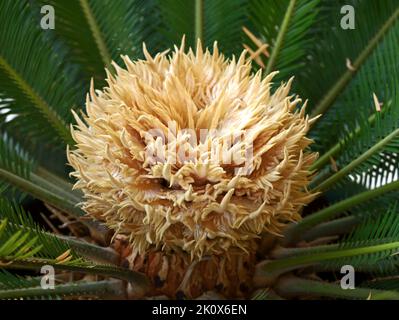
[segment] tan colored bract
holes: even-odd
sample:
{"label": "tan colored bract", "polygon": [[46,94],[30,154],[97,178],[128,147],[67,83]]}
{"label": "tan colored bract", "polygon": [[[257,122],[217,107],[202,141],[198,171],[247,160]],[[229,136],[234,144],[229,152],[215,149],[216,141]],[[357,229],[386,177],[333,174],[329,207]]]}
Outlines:
{"label": "tan colored bract", "polygon": [[[279,234],[287,222],[300,220],[300,211],[314,196],[305,189],[310,179],[309,168],[317,155],[306,150],[311,141],[306,136],[311,121],[305,116],[304,107],[296,108],[302,100],[289,94],[292,79],[271,93],[271,81],[275,73],[262,77],[261,72],[251,74],[251,64],[244,51],[239,58],[229,60],[219,53],[216,43],[212,53],[198,45],[196,51],[184,52],[184,44],[170,55],[165,52],[151,57],[144,47],[145,60],[133,61],[124,55],[125,70],[114,64],[116,75],[107,74],[108,87],[96,92],[92,86],[86,104],[87,115],[83,115],[83,121],[76,115],[77,124],[71,131],[77,147],[68,153],[68,160],[75,170],[72,175],[78,179],[74,187],[83,191],[85,198],[82,207],[90,216],[102,220],[118,234],[127,237],[136,253],[142,253],[151,246],[164,250],[184,251],[196,258],[211,254],[227,254],[230,248],[251,250],[253,241],[263,232]],[[253,146],[253,167],[247,175],[236,175],[235,170],[240,164],[211,163],[204,160],[209,143],[218,144],[222,136],[245,132],[244,140],[239,141],[241,147]],[[159,129],[168,137],[168,124],[173,123],[177,129],[216,129],[216,134],[208,134],[206,142],[195,145],[197,157],[188,161],[169,162],[173,153],[186,148],[188,142],[177,135],[169,135],[168,141],[145,138],[151,129]],[[148,158],[148,149],[163,148],[168,160],[155,162]],[[177,146],[177,151],[165,147]]]}

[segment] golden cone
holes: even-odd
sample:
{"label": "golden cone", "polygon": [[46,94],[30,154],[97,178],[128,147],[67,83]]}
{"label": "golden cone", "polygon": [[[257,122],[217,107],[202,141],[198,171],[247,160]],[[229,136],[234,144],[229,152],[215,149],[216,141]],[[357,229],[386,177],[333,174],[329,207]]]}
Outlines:
{"label": "golden cone", "polygon": [[[68,159],[75,171],[71,174],[78,179],[74,187],[83,191],[85,198],[82,208],[91,216],[103,221],[131,244],[131,264],[146,255],[159,251],[162,257],[178,255],[185,261],[184,274],[191,262],[210,256],[216,261],[223,256],[227,259],[239,252],[254,253],[256,239],[264,232],[280,235],[286,223],[300,219],[300,210],[315,196],[306,190],[310,178],[309,167],[317,156],[307,150],[311,140],[306,137],[311,121],[305,114],[304,106],[299,107],[301,100],[290,93],[292,79],[272,92],[271,88],[272,73],[263,78],[261,72],[251,74],[251,64],[244,51],[239,58],[229,60],[219,53],[215,43],[212,54],[198,43],[196,51],[184,52],[184,44],[170,55],[165,52],[151,57],[144,46],[145,60],[133,61],[124,55],[126,70],[114,64],[116,75],[108,74],[108,86],[101,91],[95,90],[92,82],[86,105],[87,115],[75,116],[77,123],[71,131],[77,147],[68,152]],[[150,135],[155,129],[162,137]],[[250,166],[247,157],[249,149],[251,156]],[[203,129],[208,129],[208,133],[201,137]]]}

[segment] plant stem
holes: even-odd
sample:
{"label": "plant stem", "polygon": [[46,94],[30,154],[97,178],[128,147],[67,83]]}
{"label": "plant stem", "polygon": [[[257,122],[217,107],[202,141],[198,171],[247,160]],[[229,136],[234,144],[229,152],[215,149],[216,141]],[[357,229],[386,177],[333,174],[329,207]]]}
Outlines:
{"label": "plant stem", "polygon": [[325,251],[330,250],[334,250],[339,248],[339,244],[330,244],[326,245],[321,245],[305,247],[292,247],[294,248],[279,247],[270,252],[270,257],[274,260],[283,259],[291,257],[294,257],[306,254],[311,254],[315,252]]}
{"label": "plant stem", "polygon": [[120,297],[125,295],[125,287],[122,281],[113,279],[111,280],[107,280],[91,282],[79,282],[55,285],[54,289],[44,289],[40,287],[24,288],[16,289],[0,290],[0,299],[10,299],[31,298],[46,297],[50,296],[54,297],[67,295],[72,296],[92,295],[104,297]]}
{"label": "plant stem", "polygon": [[292,276],[293,277],[285,277],[279,281],[275,287],[275,289],[280,295],[291,298],[299,296],[321,297],[327,297],[347,299],[359,299],[382,300],[399,300],[399,293],[394,291],[389,291],[365,288],[346,289],[346,290],[342,289],[340,285],[319,281],[304,279]]}
{"label": "plant stem", "polygon": [[199,39],[203,44],[203,0],[195,0],[195,41],[196,41]]}
{"label": "plant stem", "polygon": [[[333,250],[327,250],[328,246],[322,246],[324,251],[318,252],[312,252],[312,254],[305,254],[297,256],[292,256],[278,260],[274,260],[262,265],[257,271],[257,272],[265,277],[277,277],[282,274],[299,268],[308,266],[322,262],[335,259],[346,258],[355,256],[375,253],[399,248],[399,242],[391,242],[376,245],[354,248],[350,248],[346,249],[332,246]],[[310,250],[316,250],[316,248],[310,248]],[[300,252],[305,250],[298,249]]]}
{"label": "plant stem", "polygon": [[52,260],[40,259],[26,259],[20,260],[8,261],[7,268],[13,269],[24,270],[30,270],[39,271],[43,265],[49,265],[53,266],[55,270],[69,271],[73,272],[77,272],[89,274],[101,275],[107,277],[111,277],[116,278],[130,282],[144,291],[148,289],[150,285],[149,281],[146,276],[140,273],[127,269],[118,267],[102,265],[90,265],[90,264],[86,266],[82,265],[70,264],[58,264]]}
{"label": "plant stem", "polygon": [[296,0],[290,0],[290,1],[285,14],[281,25],[277,36],[276,42],[274,46],[267,64],[265,74],[268,74],[273,71],[273,69],[277,60],[278,55],[282,46],[289,24],[291,18],[295,7]]}
{"label": "plant stem", "polygon": [[0,169],[0,177],[25,192],[43,201],[53,205],[61,210],[66,210],[69,212],[74,213],[74,217],[79,217],[83,215],[80,209],[75,206],[76,204],[70,200],[63,197],[54,192],[48,190],[40,186],[35,183],[25,179],[12,173],[2,169]]}
{"label": "plant stem", "polygon": [[103,247],[87,242],[75,239],[71,237],[60,235],[53,235],[68,243],[69,246],[82,256],[87,259],[94,262],[101,263],[109,264],[117,266],[119,265],[120,257],[118,253],[112,249],[108,247],[108,248]]}
{"label": "plant stem", "polygon": [[300,240],[310,241],[321,237],[325,237],[344,234],[350,231],[353,227],[357,225],[361,219],[355,216],[348,216],[331,221],[320,224],[309,230],[300,236]]}
{"label": "plant stem", "polygon": [[45,167],[38,166],[35,170],[35,174],[55,184],[61,188],[67,191],[74,193],[76,193],[76,197],[80,195],[78,193],[73,191],[72,189],[73,187],[73,183],[69,182],[68,180],[53,173],[44,168]]}
{"label": "plant stem", "polygon": [[35,173],[31,173],[30,176],[30,180],[34,183],[48,190],[52,190],[56,192],[64,197],[69,200],[77,204],[83,200],[76,195],[77,194],[72,193],[72,189],[68,190],[64,189],[64,188],[54,183],[50,180],[44,178],[40,176]]}
{"label": "plant stem", "polygon": [[399,181],[395,181],[377,188],[363,192],[338,202],[333,204],[326,208],[312,214],[306,217],[301,221],[295,225],[290,226],[286,231],[285,236],[285,243],[290,244],[296,241],[301,236],[299,235],[314,226],[326,220],[334,217],[338,214],[350,208],[368,200],[375,198],[383,194],[399,189]]}
{"label": "plant stem", "polygon": [[[380,41],[388,31],[397,19],[399,15],[399,9],[398,7],[388,19],[382,26],[373,38],[369,41],[367,45],[354,61],[352,70],[347,69],[345,73],[341,77],[324,97],[321,101],[314,109],[311,114],[311,118],[324,113],[325,113],[334,102],[339,95],[346,86],[351,80],[361,66],[377,46]],[[312,124],[312,127],[317,121],[316,119]]]}

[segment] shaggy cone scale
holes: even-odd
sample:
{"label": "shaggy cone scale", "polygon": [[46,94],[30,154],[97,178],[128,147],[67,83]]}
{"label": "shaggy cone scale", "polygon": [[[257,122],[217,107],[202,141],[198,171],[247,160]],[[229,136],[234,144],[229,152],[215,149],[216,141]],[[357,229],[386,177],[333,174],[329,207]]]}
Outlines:
{"label": "shaggy cone scale", "polygon": [[[302,100],[289,94],[292,79],[272,92],[270,88],[274,72],[263,78],[261,72],[253,74],[245,52],[237,59],[229,60],[219,53],[215,43],[212,54],[198,43],[196,51],[184,52],[184,44],[170,55],[165,52],[151,57],[144,47],[145,59],[133,62],[125,55],[126,70],[114,64],[116,75],[108,73],[108,86],[101,91],[94,91],[93,82],[86,103],[87,115],[82,115],[83,121],[75,114],[77,124],[71,131],[77,147],[68,152],[68,159],[75,171],[71,174],[78,179],[74,187],[83,191],[85,198],[82,208],[91,216],[104,222],[115,231],[117,236],[130,244],[129,262],[132,268],[150,275],[158,292],[174,295],[180,291],[193,297],[208,289],[218,288],[229,296],[242,296],[246,286],[250,286],[257,241],[263,232],[279,236],[286,223],[299,220],[301,208],[315,197],[305,189],[310,180],[309,167],[317,156],[306,149],[311,142],[306,136],[311,120],[305,114],[304,106],[296,108]],[[155,129],[158,135],[151,134]]]}

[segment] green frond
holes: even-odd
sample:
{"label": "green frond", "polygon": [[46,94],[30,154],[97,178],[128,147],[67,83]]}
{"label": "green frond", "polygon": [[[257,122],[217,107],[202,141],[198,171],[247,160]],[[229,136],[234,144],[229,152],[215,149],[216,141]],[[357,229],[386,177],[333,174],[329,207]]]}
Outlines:
{"label": "green frond", "polygon": [[8,112],[1,113],[3,117],[7,115],[18,115],[7,123],[8,132],[12,132],[12,128],[23,129],[28,137],[42,139],[47,142],[51,141],[57,147],[65,148],[66,143],[72,143],[68,124],[73,120],[69,110],[82,98],[83,89],[79,84],[77,70],[66,62],[67,51],[48,33],[41,29],[28,1],[19,1],[5,0],[0,3],[0,27],[2,31],[0,35],[0,88],[8,98],[12,98],[13,102],[7,107]]}
{"label": "green frond", "polygon": [[212,47],[213,43],[217,41],[219,49],[227,56],[234,54],[238,55],[243,49],[243,36],[242,27],[245,25],[247,12],[247,4],[245,0],[227,0],[219,1],[205,0],[203,5],[204,15],[204,39],[203,43],[205,46]]}
{"label": "green frond", "polygon": [[[310,98],[312,115],[323,114],[316,125],[312,128],[312,136],[318,141],[337,141],[342,131],[348,128],[355,128],[360,115],[366,118],[375,110],[373,99],[373,91],[385,106],[391,99],[398,79],[396,70],[395,53],[397,45],[396,39],[398,35],[399,27],[397,22],[399,15],[399,7],[396,1],[348,1],[344,3],[339,2],[331,4],[332,8],[327,12],[332,12],[329,17],[325,17],[325,28],[320,39],[313,62],[308,65],[309,70],[314,69],[308,80],[302,79],[301,86],[309,86],[309,90],[304,89],[302,94]],[[353,5],[356,15],[356,25],[354,30],[345,30],[336,26],[342,17],[340,13],[340,6],[345,4]],[[318,150],[325,151],[332,145],[318,144]],[[318,81],[311,81],[317,76]],[[372,25],[369,21],[373,21]]]}
{"label": "green frond", "polygon": [[10,261],[22,260],[33,256],[42,249],[42,245],[38,245],[37,237],[31,237],[31,234],[27,232],[24,233],[20,230],[14,233],[10,234],[8,227],[8,223],[7,219],[0,220],[0,260],[2,264],[7,263]]}
{"label": "green frond", "polygon": [[[51,183],[47,182],[43,185],[37,184],[32,180],[25,179],[11,172],[4,170],[0,170],[0,176],[3,180],[17,188],[23,192],[43,201],[70,215],[72,218],[77,219],[88,228],[92,237],[101,243],[105,244],[109,244],[110,239],[112,236],[112,232],[103,224],[96,220],[82,219],[84,213],[81,209],[77,207],[77,203],[73,194],[69,194],[66,198],[66,193],[58,191],[57,187],[51,188]],[[35,176],[37,182],[43,182],[42,178]]]}
{"label": "green frond", "polygon": [[[65,189],[64,186],[59,184],[57,179],[47,180],[39,175],[44,171],[39,171],[38,174],[34,172],[34,164],[29,160],[18,146],[11,143],[3,135],[3,140],[0,140],[0,169],[1,187],[0,191],[6,191],[11,188],[11,192],[20,192],[28,194],[65,212],[74,218],[80,220],[84,213],[77,205],[81,200],[80,196],[76,195],[72,190]],[[97,221],[82,219],[81,222],[88,227],[93,237],[98,240],[108,244],[110,237],[110,230]]]}
{"label": "green frond", "polygon": [[4,270],[0,270],[0,299],[59,299],[70,296],[83,296],[98,297],[119,296],[123,296],[125,291],[123,283],[119,280],[107,280],[92,282],[81,281],[62,284],[55,284],[53,289],[42,288],[40,285],[40,279],[36,278],[26,278],[12,274]]}
{"label": "green frond", "polygon": [[[379,242],[380,243],[393,242],[399,240],[399,211],[396,203],[394,203],[387,211],[376,217],[371,217],[367,219],[352,231],[340,244],[340,248],[348,248],[361,243]],[[356,268],[356,270],[380,275],[395,274],[399,274],[399,261],[397,257],[398,250],[394,250],[392,251],[382,252],[368,256],[356,257],[342,261],[338,260],[331,263],[327,264],[327,268],[338,267],[340,263],[350,264]]]}
{"label": "green frond", "polygon": [[374,189],[365,191],[352,196],[343,200],[337,202],[318,211],[313,212],[296,224],[287,228],[285,232],[285,243],[292,243],[298,239],[302,233],[308,230],[312,227],[323,222],[334,218],[342,214],[352,208],[360,205],[365,202],[385,195],[391,192],[399,191],[399,181],[394,181]]}
{"label": "green frond", "polygon": [[[398,169],[398,155],[394,152],[388,149],[387,152],[380,154],[380,158],[376,160],[372,166],[368,168],[367,172],[361,174],[356,177],[357,181],[368,188],[372,188],[376,186],[382,185],[387,182],[397,180],[399,172]],[[397,149],[397,144],[392,147]]]}
{"label": "green frond", "polygon": [[[342,217],[329,221],[323,222],[311,228],[307,231],[301,234],[298,239],[301,240],[310,241],[320,237],[337,236],[349,233],[355,227],[367,219],[376,218],[390,211],[392,207],[392,204],[396,204],[398,197],[398,192],[392,192],[359,204],[351,208],[344,213]],[[341,187],[336,189],[339,193]],[[353,187],[353,184],[349,185]]]}
{"label": "green frond", "polygon": [[3,191],[10,187],[14,190],[17,189],[22,192],[31,195],[49,203],[56,205],[61,206],[65,209],[69,208],[73,212],[77,212],[77,208],[75,206],[79,199],[75,198],[71,192],[67,193],[60,191],[60,189],[49,181],[44,180],[34,173],[36,166],[35,161],[28,156],[25,151],[21,149],[19,145],[15,143],[4,134],[0,138],[0,173],[1,183],[0,181],[1,190]]}
{"label": "green frond", "polygon": [[37,257],[46,258],[50,259],[61,255],[70,249],[69,245],[66,242],[59,239],[54,235],[44,232],[34,221],[30,215],[26,213],[24,209],[16,204],[0,198],[0,219],[8,221],[3,235],[9,237],[19,232],[23,232],[29,235],[28,239],[38,239],[36,240],[43,248],[37,253]]}
{"label": "green frond", "polygon": [[270,56],[266,61],[266,73],[276,70],[280,71],[278,79],[286,79],[291,76],[295,75],[306,65],[306,58],[312,39],[311,29],[317,20],[319,0],[294,0],[274,1],[252,0],[249,3],[250,21],[262,40],[270,46]]}
{"label": "green frond", "polygon": [[341,266],[346,264],[357,265],[374,265],[381,260],[389,258],[395,252],[399,249],[399,241],[387,242],[380,239],[353,243],[344,248],[337,245],[326,245],[317,247],[301,248],[289,250],[289,255],[280,259],[269,261],[265,261],[262,265],[258,266],[258,271],[259,275],[269,278],[278,276],[284,273],[292,271],[297,269],[315,265],[320,266],[320,270],[324,270],[328,268],[330,270],[340,270]]}
{"label": "green frond", "polygon": [[[25,179],[29,180],[30,178],[31,172],[35,169],[36,165],[34,161],[16,144],[5,134],[0,135],[0,177],[2,173],[8,172]],[[0,194],[7,192],[11,196],[15,196],[18,198],[22,199],[23,194],[18,193],[18,191],[15,185],[11,184],[4,179],[0,179]]]}
{"label": "green frond", "polygon": [[[80,245],[75,242],[47,233],[42,230],[34,223],[32,218],[21,208],[2,199],[0,203],[0,262],[2,266],[11,269],[17,269],[40,270],[41,266],[46,265],[52,266],[57,270],[73,271],[92,274],[96,274],[118,278],[133,282],[141,286],[147,286],[147,279],[141,275],[130,270],[107,264],[102,264],[91,262],[76,252],[87,250],[93,254],[93,249],[81,242]],[[73,249],[70,245],[71,243],[77,250]],[[94,248],[94,252],[99,251]]]}
{"label": "green frond", "polygon": [[365,221],[359,226],[349,235],[344,239],[343,243],[348,243],[360,241],[364,241],[382,239],[384,238],[399,239],[399,211],[398,204],[394,202],[388,210],[377,217],[371,217]]}
{"label": "green frond", "polygon": [[117,254],[110,249],[104,248],[94,244],[75,239],[70,237],[57,235],[46,232],[36,223],[32,216],[28,213],[21,206],[0,197],[0,219],[7,219],[8,223],[7,230],[10,235],[19,231],[25,231],[38,238],[38,241],[43,245],[43,249],[38,252],[38,256],[45,258],[58,257],[70,249],[74,250],[78,256],[94,262],[99,262],[109,264],[117,264],[119,257]]}
{"label": "green frond", "polygon": [[26,287],[31,287],[40,285],[40,280],[37,278],[24,278],[20,276],[14,275],[4,269],[0,269],[0,290],[15,289],[20,289]]}
{"label": "green frond", "polygon": [[101,276],[115,278],[127,281],[144,291],[148,290],[150,284],[148,279],[142,274],[125,268],[107,265],[94,264],[87,262],[74,260],[61,263],[53,260],[35,259],[26,259],[22,260],[13,260],[12,262],[8,261],[7,268],[8,269],[24,270],[39,271],[43,265],[53,266],[56,271],[62,271],[77,272],[87,274],[99,275]]}
{"label": "green frond", "polygon": [[39,0],[37,5],[49,4],[54,7],[56,16],[56,27],[54,31],[58,37],[64,41],[71,49],[71,60],[81,65],[84,71],[85,86],[87,90],[91,76],[102,85],[105,75],[104,67],[110,67],[111,61],[121,62],[120,55],[127,55],[134,59],[142,57],[142,42],[145,41],[151,49],[157,42],[157,37],[152,36],[159,20],[151,16],[155,10],[155,1],[131,0],[97,0],[45,1]]}
{"label": "green frond", "polygon": [[[374,244],[392,243],[399,240],[399,218],[397,206],[395,203],[390,209],[376,217],[372,217],[366,220],[357,227],[346,237],[339,244],[340,248],[344,249],[357,247],[358,245],[364,246]],[[354,266],[359,271],[366,271],[371,266],[377,266],[385,260],[389,261],[398,249],[394,249],[371,254],[369,255],[354,256],[350,258],[339,259],[327,262],[327,268],[337,268],[342,265],[347,264]],[[395,272],[399,272],[398,267]]]}
{"label": "green frond", "polygon": [[[395,84],[399,81],[399,74],[385,70],[390,73],[386,77],[385,82],[381,86],[386,87],[384,96],[389,100],[385,101],[382,107],[382,111],[375,111],[375,106],[370,107],[372,115],[359,113],[356,119],[355,125],[347,122],[344,135],[337,144],[328,151],[314,165],[313,169],[320,168],[327,163],[329,157],[334,157],[340,171],[328,180],[323,182],[324,185],[328,185],[351,172],[358,177],[365,177],[365,173],[379,167],[379,176],[392,174],[392,169],[389,168],[391,164],[395,166],[397,162],[397,155],[399,148],[399,120],[398,96]],[[350,101],[357,101],[361,106],[361,98],[368,94],[366,92],[362,95],[357,95],[358,99],[354,98]],[[321,174],[322,178],[331,173],[331,170],[324,170]],[[369,104],[373,104],[371,96]],[[378,88],[378,84],[372,87]]]}
{"label": "green frond", "polygon": [[365,220],[359,225],[347,236],[336,244],[299,249],[286,250],[282,250],[283,255],[281,260],[276,260],[275,264],[281,263],[293,267],[294,263],[298,264],[293,268],[309,264],[314,264],[318,265],[318,270],[326,270],[339,271],[341,266],[346,265],[351,265],[359,272],[383,275],[391,275],[399,273],[399,266],[397,257],[399,234],[399,219],[397,206],[396,204],[376,217],[371,217]]}
{"label": "green frond", "polygon": [[334,184],[342,180],[342,178],[350,174],[354,177],[358,177],[364,180],[368,173],[376,166],[380,169],[380,177],[391,173],[390,164],[383,166],[388,154],[391,155],[391,161],[397,163],[396,159],[399,152],[399,102],[396,96],[392,102],[384,108],[388,109],[382,114],[378,111],[371,126],[367,118],[362,121],[359,115],[359,124],[356,134],[349,133],[346,138],[341,140],[343,147],[341,147],[342,152],[338,155],[335,161],[339,170],[327,178],[325,177],[332,173],[331,169],[320,173],[323,181],[315,187],[319,190],[324,190],[330,187]]}

